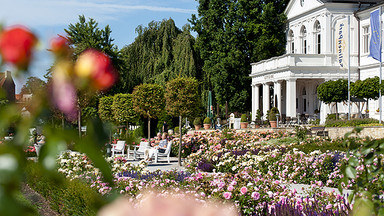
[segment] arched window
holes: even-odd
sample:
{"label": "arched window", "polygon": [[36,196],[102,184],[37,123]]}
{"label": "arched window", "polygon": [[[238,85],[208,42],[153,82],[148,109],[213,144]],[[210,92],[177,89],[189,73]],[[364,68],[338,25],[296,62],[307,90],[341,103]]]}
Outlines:
{"label": "arched window", "polygon": [[306,35],[307,37],[307,31],[305,27],[306,26],[302,26],[300,33],[301,33],[301,39],[302,53],[305,54],[307,53],[307,40]]}
{"label": "arched window", "polygon": [[304,86],[302,90],[302,95],[306,95],[306,88]]}
{"label": "arched window", "polygon": [[287,40],[289,48],[289,52],[288,50],[289,53],[294,53],[294,34],[292,30],[290,30],[288,34],[288,38]]}
{"label": "arched window", "polygon": [[314,31],[315,41],[314,39],[315,43],[315,53],[317,54],[321,54],[321,26],[319,21],[317,20],[314,25]]}

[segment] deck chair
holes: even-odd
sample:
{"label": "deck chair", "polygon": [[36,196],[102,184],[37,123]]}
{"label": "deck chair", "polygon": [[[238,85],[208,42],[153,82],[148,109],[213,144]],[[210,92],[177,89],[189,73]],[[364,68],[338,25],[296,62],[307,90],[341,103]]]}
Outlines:
{"label": "deck chair", "polygon": [[170,163],[170,155],[172,146],[172,142],[171,140],[168,144],[166,149],[164,153],[160,153],[158,150],[156,153],[154,156],[155,156],[155,163],[159,162],[158,161],[158,157],[167,157],[168,163]]}
{"label": "deck chair", "polygon": [[117,143],[112,145],[114,147],[111,149],[112,153],[112,157],[113,157],[116,155],[114,154],[120,152],[124,157],[125,145],[125,141],[117,141]]}
{"label": "deck chair", "polygon": [[149,142],[140,142],[140,145],[139,146],[135,146],[134,151],[134,159],[136,160],[140,155],[144,155],[145,148],[146,150],[149,146]]}

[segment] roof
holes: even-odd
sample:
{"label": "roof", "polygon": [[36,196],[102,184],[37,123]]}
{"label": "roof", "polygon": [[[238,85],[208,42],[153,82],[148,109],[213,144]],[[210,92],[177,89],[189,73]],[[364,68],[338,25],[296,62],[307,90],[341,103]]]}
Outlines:
{"label": "roof", "polygon": [[2,87],[6,79],[5,74],[4,72],[0,72],[0,89]]}

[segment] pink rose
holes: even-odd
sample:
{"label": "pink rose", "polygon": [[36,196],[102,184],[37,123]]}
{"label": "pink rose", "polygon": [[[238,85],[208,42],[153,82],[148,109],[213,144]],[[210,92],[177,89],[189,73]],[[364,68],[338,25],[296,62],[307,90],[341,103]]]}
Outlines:
{"label": "pink rose", "polygon": [[227,189],[229,191],[233,191],[234,187],[231,185],[229,185]]}
{"label": "pink rose", "polygon": [[247,187],[243,186],[240,190],[240,191],[243,195],[246,194],[247,190]]}
{"label": "pink rose", "polygon": [[224,192],[223,197],[224,195],[224,198],[228,200],[229,199],[231,198],[232,193],[230,192]]}
{"label": "pink rose", "polygon": [[257,192],[253,192],[251,195],[254,200],[258,200],[260,198],[260,194]]}

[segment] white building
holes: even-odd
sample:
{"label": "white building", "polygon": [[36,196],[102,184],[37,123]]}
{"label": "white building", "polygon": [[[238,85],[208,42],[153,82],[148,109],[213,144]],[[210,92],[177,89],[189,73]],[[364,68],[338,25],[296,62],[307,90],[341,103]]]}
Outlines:
{"label": "white building", "polygon": [[[265,116],[268,110],[274,106],[278,107],[283,118],[305,114],[312,117],[318,109],[321,122],[325,121],[326,116],[330,111],[328,106],[318,100],[316,90],[318,85],[328,80],[347,79],[348,75],[347,70],[340,69],[337,59],[336,42],[337,32],[336,21],[350,17],[350,36],[351,44],[350,48],[351,64],[350,69],[351,81],[370,77],[379,76],[379,62],[369,57],[370,25],[370,13],[384,5],[383,0],[291,0],[286,8],[287,24],[286,34],[287,38],[286,53],[287,54],[252,64],[252,71],[250,75],[252,79],[252,115],[255,119],[257,109],[261,110]],[[370,117],[379,118],[377,111],[378,101],[369,102]],[[339,106],[339,113],[348,113],[348,106]],[[357,112],[356,107],[351,113]]]}

